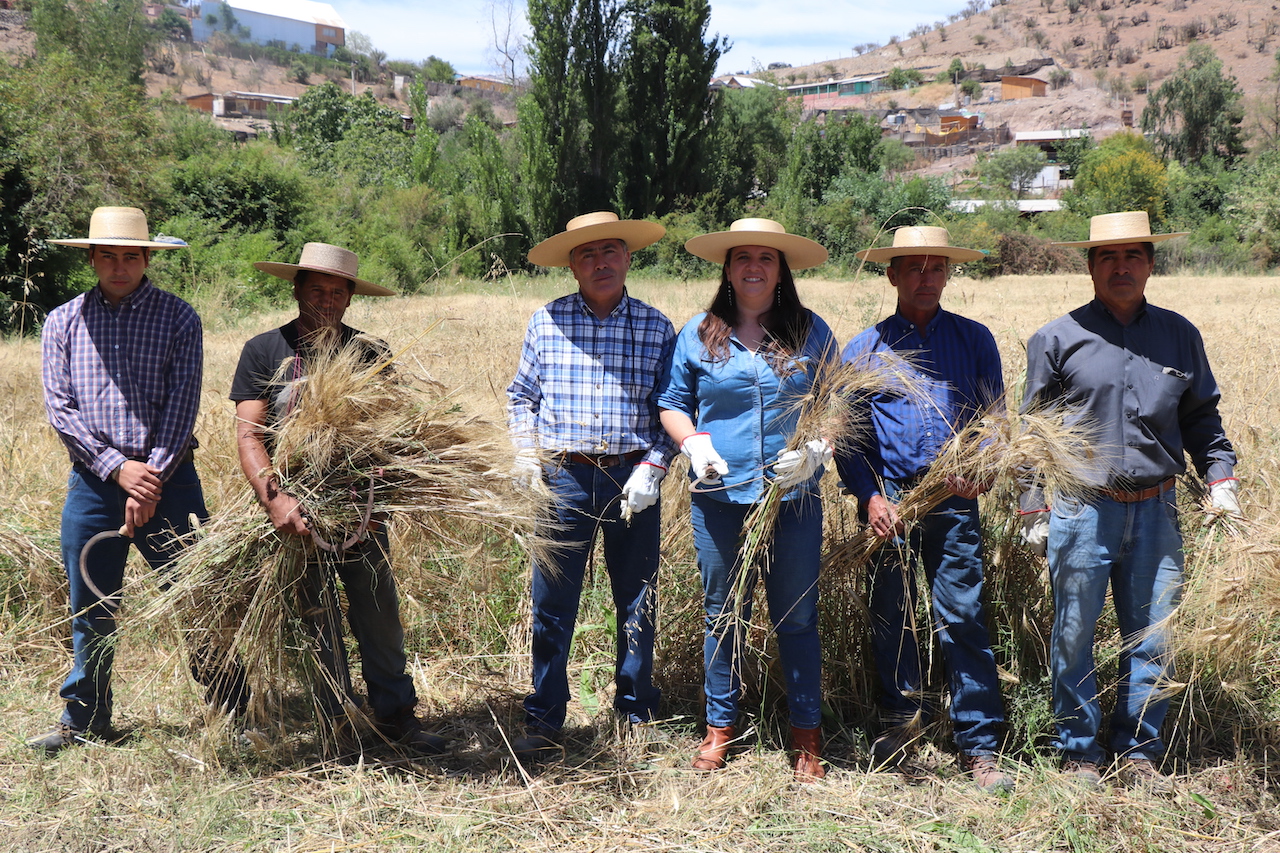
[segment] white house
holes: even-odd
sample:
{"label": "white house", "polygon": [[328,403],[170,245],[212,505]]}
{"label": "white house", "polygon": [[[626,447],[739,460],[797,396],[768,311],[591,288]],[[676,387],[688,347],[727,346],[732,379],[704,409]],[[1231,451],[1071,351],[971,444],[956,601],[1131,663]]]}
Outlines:
{"label": "white house", "polygon": [[[241,39],[265,45],[274,43],[285,48],[293,48],[320,55],[331,55],[337,47],[345,45],[345,22],[331,5],[313,0],[206,0],[198,4],[193,4],[192,35],[195,42],[206,42],[214,32],[227,30],[227,9],[230,9],[236,32]],[[240,31],[248,30],[247,37]]]}

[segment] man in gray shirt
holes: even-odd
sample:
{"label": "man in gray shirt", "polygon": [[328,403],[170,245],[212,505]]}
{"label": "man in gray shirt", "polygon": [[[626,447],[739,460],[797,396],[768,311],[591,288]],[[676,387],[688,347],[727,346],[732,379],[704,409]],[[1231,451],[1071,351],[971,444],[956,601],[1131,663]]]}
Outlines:
{"label": "man in gray shirt", "polygon": [[1092,642],[1110,582],[1122,639],[1116,701],[1110,727],[1110,747],[1126,783],[1162,788],[1158,765],[1165,753],[1160,731],[1169,701],[1162,688],[1172,678],[1172,659],[1165,626],[1179,599],[1183,568],[1182,541],[1176,513],[1175,481],[1186,470],[1185,453],[1208,484],[1213,507],[1238,514],[1235,454],[1218,413],[1219,392],[1198,330],[1181,315],[1148,304],[1143,291],[1154,267],[1154,243],[1182,234],[1151,234],[1146,212],[1125,212],[1092,217],[1089,240],[1058,245],[1087,247],[1095,299],[1047,325],[1030,337],[1024,408],[1061,405],[1075,418],[1095,425],[1097,445],[1103,455],[1096,495],[1089,500],[1054,494],[1050,510],[1040,489],[1032,488],[1021,497],[1025,539],[1041,554],[1047,549],[1055,608],[1050,654],[1057,746],[1068,774],[1096,787],[1101,781],[1102,747],[1097,740],[1102,723]]}

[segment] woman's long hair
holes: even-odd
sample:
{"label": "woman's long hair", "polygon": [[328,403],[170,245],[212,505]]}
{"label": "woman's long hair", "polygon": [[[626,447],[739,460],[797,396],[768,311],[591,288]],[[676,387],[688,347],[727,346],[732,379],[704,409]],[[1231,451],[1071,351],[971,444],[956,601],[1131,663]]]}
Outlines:
{"label": "woman's long hair", "polygon": [[[761,324],[768,334],[765,343],[765,355],[771,366],[776,367],[780,360],[793,357],[801,351],[812,327],[812,315],[800,301],[794,278],[783,252],[779,251],[779,277],[773,307],[761,315]],[[729,360],[729,340],[732,328],[738,321],[738,310],[729,277],[729,256],[732,250],[726,254],[719,286],[705,317],[699,325],[698,334],[709,360],[713,363]]]}

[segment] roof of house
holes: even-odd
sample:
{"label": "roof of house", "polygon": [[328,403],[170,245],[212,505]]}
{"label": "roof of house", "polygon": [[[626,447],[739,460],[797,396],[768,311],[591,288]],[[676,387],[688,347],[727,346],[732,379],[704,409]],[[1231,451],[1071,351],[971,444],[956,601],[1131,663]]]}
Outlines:
{"label": "roof of house", "polygon": [[1014,132],[1013,137],[1015,144],[1019,142],[1036,142],[1059,141],[1072,138],[1077,138],[1090,135],[1088,130],[1080,128],[1067,128],[1069,129],[1025,131]]}
{"label": "roof of house", "polygon": [[234,10],[241,10],[271,16],[320,24],[332,27],[346,29],[346,24],[331,4],[307,0],[222,0]]}
{"label": "roof of house", "polygon": [[949,204],[949,208],[959,212],[972,213],[983,207],[990,206],[1015,206],[1020,213],[1037,213],[1057,211],[1063,207],[1060,199],[1050,199],[1036,198],[1034,199],[1006,200],[967,199],[954,199]]}
{"label": "roof of house", "polygon": [[742,88],[753,88],[763,86],[768,86],[775,87],[773,83],[737,73],[714,78],[710,84],[711,88],[731,87]]}

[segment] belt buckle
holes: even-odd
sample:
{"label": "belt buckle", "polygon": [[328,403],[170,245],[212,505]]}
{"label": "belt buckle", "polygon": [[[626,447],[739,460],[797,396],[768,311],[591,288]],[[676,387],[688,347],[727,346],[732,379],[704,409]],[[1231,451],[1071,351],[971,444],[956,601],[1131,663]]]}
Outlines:
{"label": "belt buckle", "polygon": [[614,467],[621,464],[624,456],[618,453],[613,455],[602,455],[597,458],[597,466],[600,468]]}

